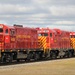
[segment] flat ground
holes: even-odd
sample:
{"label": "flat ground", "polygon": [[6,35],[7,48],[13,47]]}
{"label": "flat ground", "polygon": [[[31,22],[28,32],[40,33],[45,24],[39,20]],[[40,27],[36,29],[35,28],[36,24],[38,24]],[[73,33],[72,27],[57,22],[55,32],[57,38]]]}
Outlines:
{"label": "flat ground", "polygon": [[12,65],[8,66],[3,66],[5,67],[0,66],[0,75],[75,75],[75,58],[71,58],[69,59],[57,60],[53,60],[42,62],[29,63],[25,64],[14,65],[10,66]]}

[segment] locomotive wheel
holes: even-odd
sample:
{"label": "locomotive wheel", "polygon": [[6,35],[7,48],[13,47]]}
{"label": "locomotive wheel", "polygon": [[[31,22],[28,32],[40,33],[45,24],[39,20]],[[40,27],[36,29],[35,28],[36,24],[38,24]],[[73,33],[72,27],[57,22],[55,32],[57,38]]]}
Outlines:
{"label": "locomotive wheel", "polygon": [[71,51],[67,51],[66,50],[65,55],[64,57],[68,57],[69,58],[73,56]]}
{"label": "locomotive wheel", "polygon": [[13,58],[13,55],[11,53],[9,56],[9,62],[12,62]]}
{"label": "locomotive wheel", "polygon": [[1,61],[5,63],[6,62],[12,62],[13,58],[13,57],[12,53],[3,53],[1,59]]}
{"label": "locomotive wheel", "polygon": [[20,59],[17,59],[17,62],[20,62]]}
{"label": "locomotive wheel", "polygon": [[30,60],[32,56],[32,53],[29,53],[27,56],[27,61],[31,61]]}
{"label": "locomotive wheel", "polygon": [[51,51],[50,54],[50,58],[52,59],[56,59],[57,57],[55,52],[53,51]]}
{"label": "locomotive wheel", "polygon": [[39,54],[35,53],[34,60],[36,61],[40,59],[40,58]]}
{"label": "locomotive wheel", "polygon": [[68,51],[68,56],[69,58],[72,57],[72,52],[70,51]]}
{"label": "locomotive wheel", "polygon": [[5,56],[2,56],[1,61],[2,63],[6,63],[6,59]]}

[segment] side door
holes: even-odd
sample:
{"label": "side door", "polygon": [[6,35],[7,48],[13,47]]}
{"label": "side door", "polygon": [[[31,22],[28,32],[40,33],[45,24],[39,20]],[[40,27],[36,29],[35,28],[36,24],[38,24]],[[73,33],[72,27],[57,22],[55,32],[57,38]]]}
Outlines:
{"label": "side door", "polygon": [[10,29],[10,38],[11,48],[15,48],[16,46],[16,33],[15,29]]}
{"label": "side door", "polygon": [[4,38],[5,42],[6,43],[10,43],[10,39],[9,30],[7,27],[5,30],[5,38],[4,36],[5,40]]}

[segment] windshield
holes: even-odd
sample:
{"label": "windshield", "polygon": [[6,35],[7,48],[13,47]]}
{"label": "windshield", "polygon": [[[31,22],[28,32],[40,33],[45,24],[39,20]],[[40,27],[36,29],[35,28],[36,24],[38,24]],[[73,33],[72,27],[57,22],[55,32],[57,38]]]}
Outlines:
{"label": "windshield", "polygon": [[75,35],[70,35],[70,38],[75,38]]}
{"label": "windshield", "polygon": [[48,33],[39,33],[38,36],[48,36]]}
{"label": "windshield", "polygon": [[4,32],[3,31],[3,28],[0,28],[0,33]]}

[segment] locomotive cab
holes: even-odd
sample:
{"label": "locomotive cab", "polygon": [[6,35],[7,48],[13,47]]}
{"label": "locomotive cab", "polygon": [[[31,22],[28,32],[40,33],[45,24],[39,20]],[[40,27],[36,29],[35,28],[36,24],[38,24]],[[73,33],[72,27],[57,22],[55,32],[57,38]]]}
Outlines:
{"label": "locomotive cab", "polygon": [[6,43],[10,43],[10,36],[9,38],[10,32],[10,28],[2,24],[0,24],[0,40],[1,44],[2,42]]}
{"label": "locomotive cab", "polygon": [[0,24],[0,58],[2,57],[2,53],[5,51],[5,45],[8,41],[9,43],[9,31],[8,27],[3,24]]}
{"label": "locomotive cab", "polygon": [[[12,47],[14,50],[15,46],[15,43],[14,45],[15,41],[15,29],[12,27],[7,26],[3,24],[0,24],[0,57],[2,62],[7,60],[5,59],[7,58],[8,60],[11,56],[12,54],[11,50],[12,52]],[[11,59],[10,58],[10,60],[11,60]]]}
{"label": "locomotive cab", "polygon": [[50,50],[51,49],[51,45],[53,42],[54,32],[51,30],[47,28],[43,29],[45,28],[41,29],[38,31],[38,37],[39,43],[39,47],[44,49],[45,50]]}
{"label": "locomotive cab", "polygon": [[9,31],[8,27],[4,26],[6,25],[0,24],[0,49],[4,49],[4,44],[10,42],[9,39]]}

